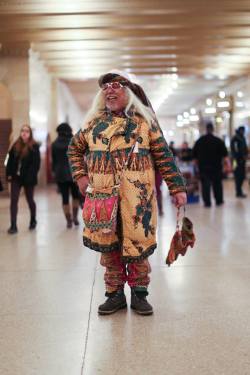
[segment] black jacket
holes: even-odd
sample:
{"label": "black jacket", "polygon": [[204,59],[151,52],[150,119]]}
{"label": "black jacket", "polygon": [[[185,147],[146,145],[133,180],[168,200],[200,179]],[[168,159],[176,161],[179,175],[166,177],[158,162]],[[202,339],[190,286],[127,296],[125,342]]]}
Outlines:
{"label": "black jacket", "polygon": [[25,186],[29,185],[33,186],[37,184],[37,177],[40,166],[40,153],[38,144],[34,144],[32,148],[25,157],[21,158],[15,150],[13,145],[9,152],[9,156],[6,168],[6,177],[16,178],[19,176],[21,184]]}
{"label": "black jacket", "polygon": [[196,142],[193,149],[193,157],[198,160],[199,169],[202,173],[202,171],[207,171],[222,172],[222,161],[224,157],[228,156],[228,152],[226,147],[224,141],[217,137],[212,134],[206,134],[208,135],[201,136]]}
{"label": "black jacket", "polygon": [[248,150],[245,137],[241,135],[238,133],[237,132],[233,138],[232,137],[231,144],[231,148],[232,156],[237,162],[241,162],[246,160],[248,152]]}
{"label": "black jacket", "polygon": [[65,182],[71,182],[73,181],[69,164],[67,154],[68,146],[71,139],[72,135],[59,135],[56,139],[52,144],[52,169],[55,175],[56,182],[62,183]]}

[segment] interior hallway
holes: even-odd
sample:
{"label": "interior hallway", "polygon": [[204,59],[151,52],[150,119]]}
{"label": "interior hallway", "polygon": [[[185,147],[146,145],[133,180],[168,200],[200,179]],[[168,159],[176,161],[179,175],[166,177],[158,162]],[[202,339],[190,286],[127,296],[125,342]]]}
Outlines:
{"label": "interior hallway", "polygon": [[[8,198],[1,198],[0,207],[0,375],[121,375],[166,375],[209,375],[245,375],[250,373],[250,326],[249,322],[250,308],[250,270],[249,221],[250,199],[235,200],[232,182],[226,181],[225,207],[206,209],[200,204],[188,206],[188,214],[194,223],[197,240],[196,246],[169,268],[164,264],[171,236],[175,228],[175,212],[166,194],[165,215],[160,221],[158,234],[159,238],[159,248],[151,258],[152,270],[149,300],[154,308],[154,315],[149,317],[138,316],[129,309],[106,317],[97,316],[97,307],[104,299],[103,271],[99,263],[99,254],[82,247],[81,229],[66,230],[60,206],[60,198],[52,187],[47,190],[39,190],[36,195],[38,210],[38,228],[33,233],[28,230],[28,211],[24,197],[21,198],[18,222],[19,234],[11,236],[6,233],[9,223]],[[127,297],[129,303],[129,290],[126,289]]]}

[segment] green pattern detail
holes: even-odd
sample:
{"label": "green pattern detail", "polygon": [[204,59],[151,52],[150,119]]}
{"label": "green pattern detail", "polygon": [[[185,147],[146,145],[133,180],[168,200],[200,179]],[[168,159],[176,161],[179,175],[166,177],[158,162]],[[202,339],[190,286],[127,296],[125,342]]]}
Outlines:
{"label": "green pattern detail", "polygon": [[130,143],[130,139],[133,138],[133,131],[137,128],[137,124],[135,123],[134,123],[130,118],[127,122],[125,130],[125,139],[126,143]]}
{"label": "green pattern detail", "polygon": [[94,127],[92,132],[93,140],[94,144],[96,144],[97,137],[98,138],[100,138],[100,134],[105,130],[108,128],[109,124],[108,122],[100,121],[99,121],[95,127]]}

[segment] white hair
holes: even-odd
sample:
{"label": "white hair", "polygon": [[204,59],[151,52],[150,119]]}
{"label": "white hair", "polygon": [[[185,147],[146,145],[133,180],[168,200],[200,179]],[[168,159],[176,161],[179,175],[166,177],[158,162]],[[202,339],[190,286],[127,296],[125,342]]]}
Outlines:
{"label": "white hair", "polygon": [[[143,104],[137,97],[130,88],[126,87],[125,88],[128,98],[128,102],[124,112],[127,117],[132,117],[136,113],[142,116],[146,121],[150,125],[155,122],[155,116],[151,109]],[[84,119],[84,123],[83,128],[85,129],[91,121],[102,116],[106,111],[104,95],[102,90],[99,90],[92,103],[91,107],[87,113]]]}

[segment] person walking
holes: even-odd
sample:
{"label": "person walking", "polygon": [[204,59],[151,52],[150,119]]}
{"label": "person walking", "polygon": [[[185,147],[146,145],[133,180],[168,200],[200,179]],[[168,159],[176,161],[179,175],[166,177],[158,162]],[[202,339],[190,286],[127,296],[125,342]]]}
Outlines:
{"label": "person walking", "polygon": [[[79,225],[78,217],[79,201],[79,192],[78,187],[73,181],[72,177],[69,163],[67,155],[68,146],[73,135],[72,133],[72,129],[68,123],[61,123],[56,129],[58,134],[57,138],[52,144],[52,168],[60,193],[62,197],[62,206],[63,210],[66,220],[67,224],[67,228],[71,228],[73,223],[77,226]],[[70,206],[70,192],[72,196],[72,212]]]}
{"label": "person walking", "polygon": [[[100,263],[105,269],[106,300],[98,309],[98,314],[107,315],[127,306],[124,290],[124,285],[127,281],[131,289],[131,307],[137,313],[143,315],[149,315],[153,313],[153,309],[147,300],[150,268],[148,258],[154,251],[156,247],[156,232],[157,206],[155,194],[155,174],[154,165],[158,168],[169,189],[177,208],[186,204],[185,183],[174,161],[173,156],[169,148],[147,98],[142,88],[133,82],[123,73],[108,73],[99,78],[100,89],[87,116],[83,128],[72,139],[69,147],[68,154],[74,178],[83,194],[87,191],[85,203],[93,198],[92,192],[96,190],[114,191],[115,181],[120,181],[119,190],[118,225],[116,231],[104,232],[101,227],[85,226],[83,233],[83,242],[87,247],[101,253]],[[108,210],[100,212],[96,206],[96,212],[92,212],[91,220],[100,215],[106,216]],[[86,165],[83,159],[86,155]]]}
{"label": "person walking", "polygon": [[245,198],[247,195],[243,193],[242,186],[243,185],[246,175],[246,163],[248,152],[248,150],[246,140],[244,135],[245,133],[245,128],[244,126],[240,126],[236,131],[231,141],[231,152],[233,160],[234,173],[235,183],[236,197],[241,198]]}
{"label": "person walking", "polygon": [[191,149],[186,141],[184,141],[181,146],[179,153],[179,160],[182,162],[191,162],[193,158],[193,154],[192,147]]}
{"label": "person walking", "polygon": [[214,196],[217,206],[224,204],[222,179],[223,177],[223,163],[229,164],[228,156],[228,152],[224,142],[219,138],[213,135],[214,127],[210,121],[206,126],[207,134],[200,137],[196,142],[193,148],[193,156],[196,161],[199,171],[202,190],[202,196],[204,203],[205,207],[211,207],[211,185],[212,187]]}
{"label": "person walking", "polygon": [[30,220],[29,229],[34,230],[37,224],[36,217],[36,204],[34,200],[34,193],[35,185],[37,185],[37,177],[40,166],[40,155],[39,146],[33,138],[32,130],[29,125],[23,125],[20,132],[20,135],[11,148],[8,154],[8,159],[6,169],[6,173],[7,181],[11,183],[10,196],[10,207],[11,225],[7,232],[10,234],[14,234],[18,232],[17,223],[18,204],[21,188],[24,188],[25,195],[30,211]]}

